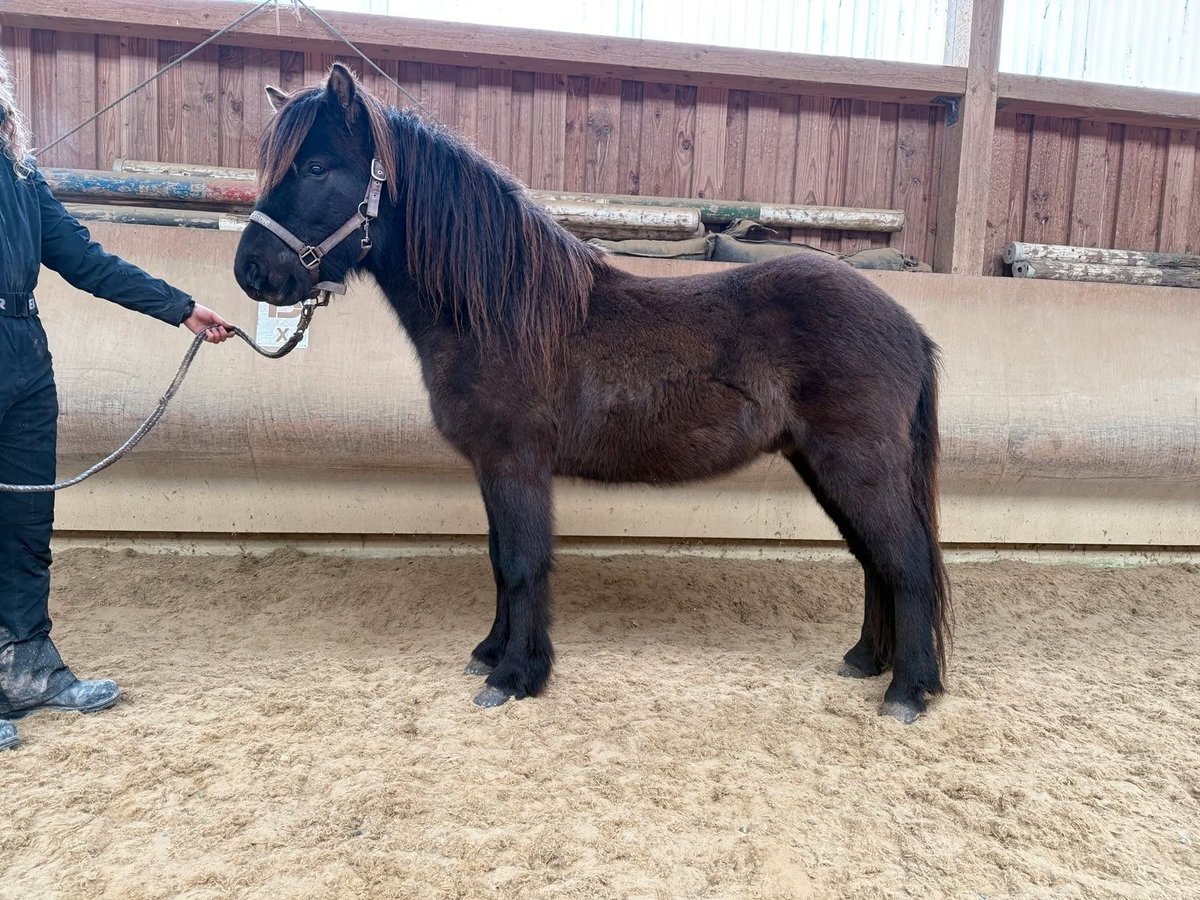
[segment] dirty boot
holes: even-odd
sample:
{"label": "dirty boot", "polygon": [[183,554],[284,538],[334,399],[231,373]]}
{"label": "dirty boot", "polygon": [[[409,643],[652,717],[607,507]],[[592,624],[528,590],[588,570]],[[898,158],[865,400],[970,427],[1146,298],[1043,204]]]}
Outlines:
{"label": "dirty boot", "polygon": [[78,680],[54,696],[35,705],[10,714],[11,718],[16,719],[41,710],[93,713],[109,708],[116,703],[120,695],[120,690],[116,682],[107,679],[97,680]]}
{"label": "dirty boot", "polygon": [[20,743],[17,731],[15,727],[11,722],[0,720],[0,750],[4,750],[14,748]]}

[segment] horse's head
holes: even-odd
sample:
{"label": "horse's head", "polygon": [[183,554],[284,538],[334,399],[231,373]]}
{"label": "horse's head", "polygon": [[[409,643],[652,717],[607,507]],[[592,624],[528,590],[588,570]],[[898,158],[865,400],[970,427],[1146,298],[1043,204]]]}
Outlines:
{"label": "horse's head", "polygon": [[358,86],[351,71],[337,63],[324,86],[304,89],[289,96],[268,86],[268,97],[276,113],[262,135],[259,152],[259,197],[252,220],[243,233],[235,256],[234,273],[239,286],[254,300],[281,305],[297,304],[308,296],[318,282],[341,283],[362,260],[369,246],[369,223],[384,195],[394,189],[394,144],[387,129],[385,108]]}

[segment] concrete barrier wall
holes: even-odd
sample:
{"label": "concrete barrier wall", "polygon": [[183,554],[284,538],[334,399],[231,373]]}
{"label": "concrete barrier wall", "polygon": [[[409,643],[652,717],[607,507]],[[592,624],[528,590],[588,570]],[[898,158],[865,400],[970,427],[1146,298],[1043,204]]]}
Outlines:
{"label": "concrete barrier wall", "polygon": [[[944,540],[951,543],[1200,546],[1200,291],[879,272],[871,276],[913,312],[945,350],[942,398]],[[238,342],[203,349],[188,380],[159,429],[130,458],[83,486],[59,495],[59,528],[70,531],[250,534],[479,534],[485,530],[482,508],[468,470],[433,430],[412,350],[376,290],[361,285],[317,315],[308,346],[280,362],[263,359]],[[38,294],[57,367],[61,396],[60,473],[73,474],[119,444],[155,405],[191,336],[77,292],[46,271]],[[671,489],[618,488],[562,483],[558,495],[558,531],[567,536],[829,541],[838,537],[785,462],[769,459],[722,481]],[[106,224],[92,231],[105,246],[173,282],[250,331],[258,308],[237,289],[230,272],[237,234]],[[653,274],[688,273],[714,264],[622,259],[622,267]]]}

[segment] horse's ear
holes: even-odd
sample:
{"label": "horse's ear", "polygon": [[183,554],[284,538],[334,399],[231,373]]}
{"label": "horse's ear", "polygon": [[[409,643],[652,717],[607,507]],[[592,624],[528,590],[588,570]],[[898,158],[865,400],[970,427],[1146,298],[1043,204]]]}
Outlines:
{"label": "horse's ear", "polygon": [[279,89],[271,85],[267,85],[265,89],[268,98],[268,102],[274,112],[278,112],[287,101],[289,99],[288,95]]}
{"label": "horse's ear", "polygon": [[338,62],[334,64],[330,72],[327,84],[327,92],[332,96],[345,112],[349,113],[353,108],[356,96],[356,86],[354,74],[342,63]]}

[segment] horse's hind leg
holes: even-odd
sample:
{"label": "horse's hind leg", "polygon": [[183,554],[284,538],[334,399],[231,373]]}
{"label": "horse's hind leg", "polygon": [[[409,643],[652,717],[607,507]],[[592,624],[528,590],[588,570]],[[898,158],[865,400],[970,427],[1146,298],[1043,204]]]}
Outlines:
{"label": "horse's hind leg", "polygon": [[843,656],[843,663],[838,672],[839,676],[853,678],[866,678],[878,676],[890,665],[890,641],[881,638],[894,634],[894,598],[890,589],[869,564],[865,564],[864,607],[864,619],[858,642]]}
{"label": "horse's hind leg", "polygon": [[504,654],[508,639],[508,600],[506,592],[503,571],[500,564],[499,541],[491,509],[487,505],[485,496],[485,505],[489,529],[489,557],[493,572],[496,590],[496,611],[493,623],[488,635],[474,650],[470,661],[465,670],[465,674],[478,676],[489,674],[500,661]]}
{"label": "horse's hind leg", "polygon": [[800,475],[821,507],[835,524],[846,541],[849,549],[864,569],[864,618],[859,640],[844,656],[838,674],[844,677],[863,678],[878,676],[890,665],[890,649],[893,630],[894,600],[891,589],[875,572],[863,540],[841,508],[832,500],[802,454],[796,452],[785,455]]}
{"label": "horse's hind leg", "polygon": [[[871,440],[866,436],[829,438],[809,431],[800,452],[826,497],[847,521],[849,530],[861,543],[860,549],[883,590],[892,592],[892,622],[864,622],[869,644],[862,655],[869,653],[892,658],[893,676],[881,712],[910,724],[926,707],[926,696],[942,692],[940,661],[934,639],[942,627],[937,562],[929,528],[913,498],[910,448],[886,437]],[[875,626],[891,626],[891,654],[887,642],[888,634]]]}
{"label": "horse's hind leg", "polygon": [[[498,591],[497,618],[492,633],[475,652],[500,653],[475,701],[480,706],[498,706],[514,696],[518,699],[539,694],[548,680],[554,656],[549,634],[550,608],[549,576],[552,568],[551,471],[522,469],[508,459],[503,464],[480,468],[479,477],[494,536],[490,541]],[[493,636],[506,630],[503,646]]]}

